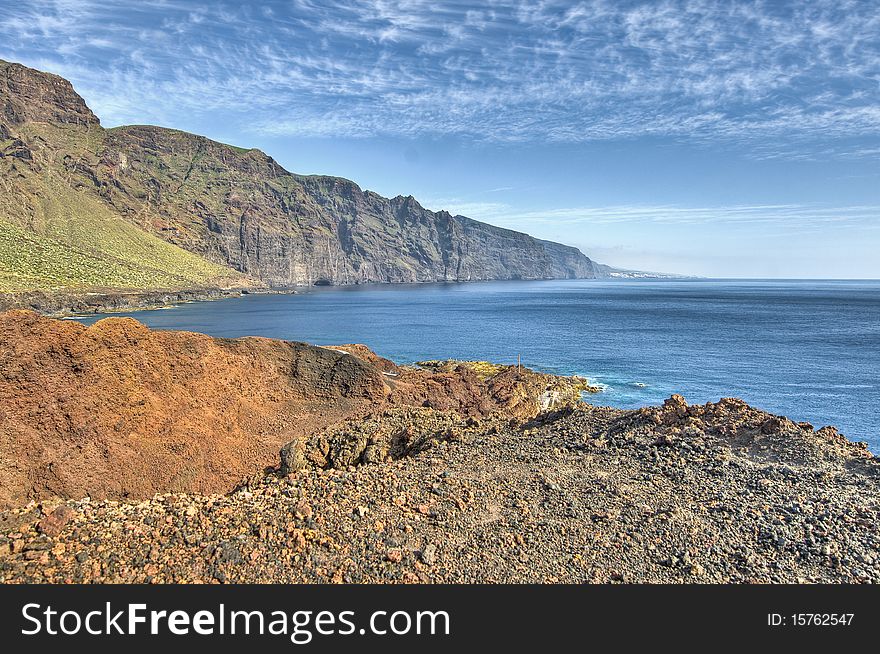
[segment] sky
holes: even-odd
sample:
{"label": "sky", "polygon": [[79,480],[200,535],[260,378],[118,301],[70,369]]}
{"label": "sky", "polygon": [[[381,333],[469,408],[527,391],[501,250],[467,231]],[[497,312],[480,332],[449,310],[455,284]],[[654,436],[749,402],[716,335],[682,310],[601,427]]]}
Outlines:
{"label": "sky", "polygon": [[714,277],[880,278],[880,1],[824,0],[791,2],[701,1],[540,1],[438,2],[399,0],[221,2],[69,0],[0,0],[0,58],[62,75],[73,83],[104,125],[157,124],[202,134],[223,142],[263,149],[292,172],[340,175],[385,196],[412,195],[429,209],[440,209],[577,246],[594,259],[622,268]]}

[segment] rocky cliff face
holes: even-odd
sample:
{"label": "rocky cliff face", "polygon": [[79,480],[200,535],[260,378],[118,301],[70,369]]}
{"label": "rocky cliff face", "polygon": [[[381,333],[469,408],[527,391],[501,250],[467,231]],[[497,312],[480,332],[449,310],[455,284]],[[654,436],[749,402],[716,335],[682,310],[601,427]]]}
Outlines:
{"label": "rocky cliff face", "polygon": [[274,286],[510,279],[585,278],[600,276],[604,271],[577,250],[444,212],[427,211],[412,197],[385,198],[338,177],[292,175],[259,150],[244,151],[188,134],[155,127],[136,126],[110,130],[96,173],[107,201],[136,224],[216,263],[225,264]]}
{"label": "rocky cliff face", "polygon": [[[575,249],[444,212],[430,212],[411,197],[384,198],[342,178],[292,175],[261,151],[240,149],[182,132],[151,126],[131,126],[105,130],[66,80],[17,65],[0,62],[0,104],[3,108],[2,132],[7,154],[43,149],[42,163],[56,171],[65,184],[94,199],[128,223],[215,264],[237,271],[270,286],[516,279],[591,278],[606,275],[607,268],[595,263]],[[35,176],[30,182],[38,196],[40,180]]]}
{"label": "rocky cliff face", "polygon": [[86,126],[99,124],[99,120],[90,110],[81,96],[75,92],[70,82],[58,76],[33,70],[20,65],[0,61],[0,117],[4,123],[19,124],[27,121],[72,124]]}

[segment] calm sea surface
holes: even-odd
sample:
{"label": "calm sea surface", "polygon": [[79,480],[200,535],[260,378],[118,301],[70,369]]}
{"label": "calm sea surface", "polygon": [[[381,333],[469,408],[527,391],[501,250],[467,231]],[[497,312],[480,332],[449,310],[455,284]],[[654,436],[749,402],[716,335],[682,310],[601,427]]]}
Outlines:
{"label": "calm sea surface", "polygon": [[322,344],[365,343],[382,355],[401,363],[443,358],[480,359],[514,363],[520,354],[525,365],[550,372],[584,375],[606,387],[604,393],[588,398],[593,403],[629,408],[660,402],[676,391],[695,404],[734,395],[766,410],[821,425],[834,423],[852,440],[867,440],[875,452],[880,451],[880,281],[598,281],[509,282],[320,288],[293,295],[257,295],[228,300],[187,304],[172,309],[127,313],[153,328],[192,330],[225,337],[256,335]]}

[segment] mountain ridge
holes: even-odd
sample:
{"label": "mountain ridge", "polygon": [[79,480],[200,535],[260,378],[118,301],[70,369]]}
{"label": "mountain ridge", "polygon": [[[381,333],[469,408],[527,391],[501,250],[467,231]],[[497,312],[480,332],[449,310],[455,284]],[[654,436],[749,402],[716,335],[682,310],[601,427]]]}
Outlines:
{"label": "mountain ridge", "polygon": [[[43,287],[83,288],[294,287],[298,286],[522,279],[596,278],[610,276],[612,269],[592,261],[577,249],[443,211],[426,210],[412,195],[386,198],[342,177],[290,173],[262,150],[236,147],[175,129],[144,125],[128,125],[106,129],[66,79],[0,60],[0,179],[7,199],[0,202],[0,258],[0,290],[35,290],[43,276]],[[19,243],[22,232],[70,251],[70,261],[53,263],[60,271],[55,277],[38,267],[24,276],[11,265],[28,249]],[[77,265],[90,257],[108,262],[110,275],[79,271]]]}

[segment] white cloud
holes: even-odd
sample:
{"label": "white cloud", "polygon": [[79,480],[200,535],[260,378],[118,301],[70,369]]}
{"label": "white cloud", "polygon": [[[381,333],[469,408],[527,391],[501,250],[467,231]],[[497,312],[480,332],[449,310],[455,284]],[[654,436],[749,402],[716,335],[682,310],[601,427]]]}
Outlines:
{"label": "white cloud", "polygon": [[[71,78],[106,124],[168,121],[215,112],[239,123],[238,128],[270,135],[359,137],[380,136],[455,136],[494,142],[575,142],[648,136],[675,137],[698,143],[735,143],[751,149],[756,157],[867,156],[880,139],[880,3],[828,0],[800,3],[662,0],[655,2],[586,2],[494,0],[488,3],[370,0],[347,2],[265,2],[261,8],[229,3],[147,0],[109,5],[95,0],[37,0],[8,5],[0,15],[0,57],[46,68]],[[834,143],[845,138],[875,141],[844,149]]]}
{"label": "white cloud", "polygon": [[880,205],[781,204],[709,206],[651,205],[624,205],[567,207],[535,211],[519,211],[507,204],[495,202],[461,202],[454,199],[444,199],[432,203],[447,208],[452,212],[510,227],[551,225],[559,227],[622,224],[636,224],[703,225],[716,224],[738,225],[757,224],[768,226],[795,226],[801,231],[812,228],[824,228],[830,225],[866,228],[880,227]]}

